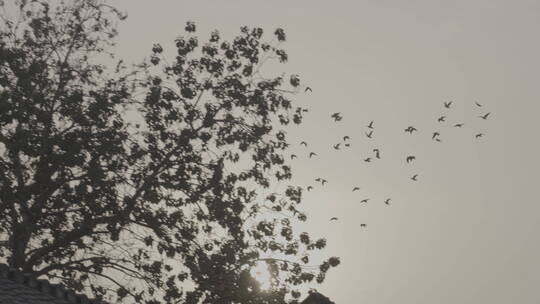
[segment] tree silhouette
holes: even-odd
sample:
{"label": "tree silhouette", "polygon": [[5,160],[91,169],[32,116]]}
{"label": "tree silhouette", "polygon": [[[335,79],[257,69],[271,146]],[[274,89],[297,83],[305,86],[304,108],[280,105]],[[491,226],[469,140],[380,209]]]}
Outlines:
{"label": "tree silhouette", "polygon": [[[268,303],[296,302],[300,295],[295,286],[315,280],[322,283],[328,269],[339,264],[339,258],[331,258],[313,268],[308,267],[310,251],[325,248],[326,241],[293,231],[293,223],[307,218],[298,208],[302,193],[302,188],[290,185],[281,193],[269,193],[268,188],[275,183],[285,184],[291,177],[291,169],[284,154],[289,144],[284,127],[302,123],[302,108],[294,106],[291,94],[300,90],[299,76],[262,77],[260,67],[270,60],[287,61],[287,53],[278,46],[285,40],[284,30],[276,29],[272,43],[264,41],[262,29],[242,27],[240,33],[231,42],[222,40],[216,30],[204,44],[196,37],[195,24],[187,22],[185,36],[175,40],[177,55],[173,63],[166,63],[161,45],[154,45],[150,62],[129,69],[120,60],[114,69],[99,63],[114,57],[110,50],[116,36],[115,23],[125,17],[114,8],[99,0],[78,0],[69,4],[49,5],[47,1],[17,1],[15,10],[19,12],[17,21],[2,18],[0,37],[0,238],[5,237],[6,245],[0,248],[0,256],[12,266],[35,274],[59,280],[71,288],[111,302],[168,303]],[[258,262],[266,262],[272,274],[273,292],[261,291],[259,283],[250,276],[249,269]]]}

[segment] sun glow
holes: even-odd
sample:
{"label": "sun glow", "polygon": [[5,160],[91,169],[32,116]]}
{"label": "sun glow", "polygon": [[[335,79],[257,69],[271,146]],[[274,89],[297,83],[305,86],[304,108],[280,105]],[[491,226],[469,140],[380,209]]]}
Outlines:
{"label": "sun glow", "polygon": [[269,290],[271,287],[271,274],[266,263],[262,262],[258,262],[255,266],[251,268],[250,273],[253,278],[260,284],[260,288],[263,290]]}

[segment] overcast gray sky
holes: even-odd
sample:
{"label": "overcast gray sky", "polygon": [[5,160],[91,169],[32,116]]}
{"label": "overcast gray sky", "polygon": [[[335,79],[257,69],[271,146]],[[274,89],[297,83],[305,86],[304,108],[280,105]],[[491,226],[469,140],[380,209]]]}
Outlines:
{"label": "overcast gray sky", "polygon": [[[269,34],[277,27],[285,28],[290,62],[282,69],[297,72],[314,92],[297,96],[298,101],[311,109],[303,127],[291,133],[294,142],[307,140],[309,149],[295,148],[300,159],[295,160],[296,182],[302,185],[314,184],[313,179],[320,176],[329,180],[328,186],[306,193],[304,206],[310,218],[307,229],[328,239],[327,254],[341,256],[342,265],[330,272],[325,283],[317,288],[337,303],[411,304],[490,303],[537,303],[540,299],[540,201],[538,197],[540,160],[539,112],[540,64],[540,1],[380,1],[179,1],[113,0],[115,5],[130,15],[121,26],[118,47],[119,56],[135,62],[149,55],[152,43],[170,44],[182,31],[186,20],[196,21],[200,34],[206,36],[216,28],[227,38],[232,38],[241,25],[262,26]],[[335,151],[331,148],[345,135],[351,136],[351,149]],[[383,159],[367,164],[361,160],[370,154],[372,148],[380,148]],[[375,120],[375,133],[371,141],[362,134],[370,120]],[[415,125],[420,131],[412,137],[402,131],[409,125]],[[334,124],[328,115],[341,111],[344,120]],[[442,143],[436,143],[429,138],[434,130],[440,131]],[[319,158],[306,160],[307,150],[318,152]],[[417,155],[414,164],[405,164],[405,155]],[[443,101],[454,101],[450,110],[443,109]],[[485,121],[476,116],[491,111],[489,119]],[[448,115],[446,124],[435,121],[441,115]],[[362,198],[372,198],[366,207],[359,202]],[[450,127],[459,121],[465,124],[462,129]],[[485,137],[475,141],[474,134],[484,132]],[[388,196],[392,198],[390,207],[382,203]],[[361,186],[360,192],[350,192],[354,185]],[[416,184],[408,178],[419,173]],[[330,216],[339,217],[338,221],[328,222]],[[360,229],[360,223],[367,223],[366,229]],[[474,100],[484,105],[476,108]]]}

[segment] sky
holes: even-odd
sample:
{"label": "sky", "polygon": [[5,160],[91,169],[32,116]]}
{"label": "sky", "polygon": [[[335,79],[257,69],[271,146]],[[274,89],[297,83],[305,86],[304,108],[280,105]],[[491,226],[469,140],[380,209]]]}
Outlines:
{"label": "sky", "polygon": [[[331,270],[323,284],[313,286],[336,303],[410,304],[491,303],[538,303],[540,276],[540,201],[538,197],[540,162],[539,120],[540,40],[540,1],[463,0],[395,1],[380,0],[360,1],[179,1],[111,0],[112,4],[129,14],[128,20],[120,24],[117,51],[118,56],[134,63],[148,56],[153,43],[161,43],[167,48],[182,31],[186,20],[196,21],[199,34],[206,36],[215,28],[226,38],[232,39],[242,25],[259,26],[271,33],[277,27],[284,27],[287,37],[288,64],[268,67],[296,72],[314,92],[295,96],[296,101],[311,108],[303,126],[289,133],[292,142],[308,141],[308,149],[297,145],[292,149],[300,157],[292,162],[296,183],[317,186],[304,196],[304,206],[310,221],[298,227],[328,239],[325,254],[340,256],[342,264]],[[331,147],[349,135],[351,148],[337,151]],[[366,164],[362,159],[372,156],[372,148],[380,148],[382,158]],[[372,140],[365,137],[366,126],[373,119],[375,130]],[[403,131],[410,124],[420,130],[412,136]],[[339,111],[344,118],[335,124],[329,116]],[[312,180],[317,177],[328,179],[323,189]],[[433,131],[440,131],[441,143],[430,140]],[[410,164],[405,163],[406,155],[415,155],[417,159]],[[307,159],[309,151],[317,151],[318,157]],[[436,122],[440,115],[448,116],[445,123]],[[450,109],[442,107],[446,101],[454,101]],[[462,129],[451,127],[456,123],[465,123]],[[477,116],[491,112],[486,121]],[[484,138],[474,139],[476,133],[485,133]],[[413,174],[418,174],[418,182],[409,180]],[[369,204],[359,204],[363,198],[370,198]],[[351,192],[353,186],[359,186],[362,190]],[[382,202],[391,197],[389,207]]]}

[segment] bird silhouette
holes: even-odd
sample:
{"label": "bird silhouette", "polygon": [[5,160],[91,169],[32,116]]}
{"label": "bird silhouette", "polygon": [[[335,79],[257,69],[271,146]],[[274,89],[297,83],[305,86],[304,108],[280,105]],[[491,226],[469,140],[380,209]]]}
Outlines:
{"label": "bird silhouette", "polygon": [[380,150],[376,148],[372,150],[374,151],[372,152],[375,152],[375,157],[378,159],[380,159]]}
{"label": "bird silhouette", "polygon": [[303,141],[299,144],[306,146],[304,147],[307,147],[307,142]]}
{"label": "bird silhouette", "polygon": [[305,92],[309,91],[312,92],[312,89],[308,86],[305,88]]}
{"label": "bird silhouette", "polygon": [[454,125],[454,127],[458,127],[459,128],[463,126],[465,124],[461,123],[458,123]]}
{"label": "bird silhouette", "polygon": [[361,203],[368,203],[369,199],[369,198],[365,199],[364,199],[359,202]]}
{"label": "bird silhouette", "polygon": [[294,87],[298,87],[299,83],[300,85],[300,80],[298,75],[291,75],[290,80],[290,84]]}
{"label": "bird silhouette", "polygon": [[367,126],[368,128],[373,129],[374,127],[373,128],[374,121],[370,121],[370,122]]}
{"label": "bird silhouette", "polygon": [[434,139],[440,135],[440,133],[438,132],[433,132],[432,139]]}
{"label": "bird silhouette", "polygon": [[346,141],[350,139],[350,137],[348,136],[344,136],[343,139],[343,141]]}
{"label": "bird silhouette", "polygon": [[366,226],[367,228],[367,224],[363,223],[361,223],[360,226],[361,227],[365,228]]}
{"label": "bird silhouette", "polygon": [[312,186],[307,186],[307,191],[310,191],[314,188]]}
{"label": "bird silhouette", "polygon": [[445,122],[446,116],[442,116],[438,118],[437,121],[440,122]]}
{"label": "bird silhouette", "polygon": [[335,112],[337,113],[334,113],[330,116],[335,119],[333,120],[336,122],[342,120],[342,116],[340,116],[340,112]]}
{"label": "bird silhouette", "polygon": [[332,147],[336,150],[339,150],[340,148],[340,143],[336,144]]}
{"label": "bird silhouette", "polygon": [[449,109],[452,103],[452,101],[448,102],[444,102],[444,107]]}
{"label": "bird silhouette", "polygon": [[367,157],[369,158],[365,158],[364,161],[365,162],[371,162],[371,158]]}
{"label": "bird silhouette", "polygon": [[337,217],[333,217],[329,219],[331,220],[329,221],[334,221],[339,219]]}
{"label": "bird silhouette", "polygon": [[475,135],[475,138],[480,138],[484,136],[484,134],[483,133],[479,133]]}
{"label": "bird silhouette", "polygon": [[370,131],[368,134],[366,131],[365,135],[369,138],[372,138],[373,131]]}
{"label": "bird silhouette", "polygon": [[417,181],[418,174],[416,174],[412,176],[411,178],[412,179],[410,180]]}
{"label": "bird silhouette", "polygon": [[487,113],[483,115],[479,116],[479,118],[481,118],[485,120],[487,120],[487,119],[490,114],[490,112]]}
{"label": "bird silhouette", "polygon": [[294,154],[290,154],[292,155],[290,156],[291,160],[295,158],[296,158],[298,157]]}
{"label": "bird silhouette", "polygon": [[314,152],[310,152],[309,154],[309,158],[311,158],[312,156],[316,156],[318,155]]}
{"label": "bird silhouette", "polygon": [[322,179],[321,182],[321,183],[323,187],[326,182],[327,184],[327,180],[326,179]]}
{"label": "bird silhouette", "polygon": [[346,147],[350,147],[350,144],[349,143],[345,143],[344,146]]}
{"label": "bird silhouette", "polygon": [[475,103],[478,107],[482,107],[482,105],[480,103],[476,102]]}
{"label": "bird silhouette", "polygon": [[414,131],[418,131],[417,130],[415,127],[411,126],[407,127],[405,130],[405,132],[409,132],[411,135]]}
{"label": "bird silhouette", "polygon": [[389,205],[389,203],[391,199],[389,198],[388,198],[383,202],[387,205]]}
{"label": "bird silhouette", "polygon": [[406,158],[406,162],[409,163],[417,158],[414,157],[416,156],[409,155],[411,156],[407,156]]}
{"label": "bird silhouette", "polygon": [[354,187],[352,190],[352,192],[360,190],[360,188],[358,187]]}

